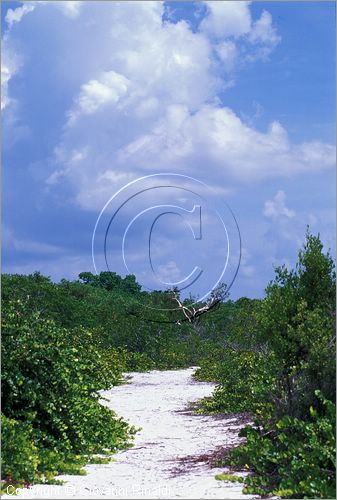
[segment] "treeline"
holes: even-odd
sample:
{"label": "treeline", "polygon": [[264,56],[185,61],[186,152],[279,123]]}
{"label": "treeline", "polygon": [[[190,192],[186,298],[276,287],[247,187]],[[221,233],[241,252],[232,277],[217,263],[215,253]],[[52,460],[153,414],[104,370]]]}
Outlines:
{"label": "treeline", "polygon": [[[204,401],[203,411],[231,413],[246,411],[254,414],[255,424],[245,428],[242,433],[247,439],[245,444],[233,450],[223,463],[252,473],[247,477],[244,492],[259,494],[263,497],[274,495],[284,498],[336,498],[335,464],[335,337],[336,325],[335,268],[333,260],[329,254],[324,254],[321,240],[307,232],[305,245],[300,251],[295,269],[276,268],[274,280],[267,286],[265,299],[259,301],[236,301],[237,312],[232,319],[236,327],[224,329],[224,338],[203,361],[196,375],[199,379],[214,380],[218,385],[212,397]],[[232,479],[225,474],[217,479]]]}
{"label": "treeline", "polygon": [[[275,280],[267,286],[264,300],[242,298],[236,301],[226,300],[190,323],[179,310],[167,310],[175,307],[174,291],[145,293],[132,275],[122,278],[115,273],[105,272],[96,275],[86,272],[81,273],[78,280],[55,283],[40,274],[2,276],[2,475],[3,484],[28,484],[36,482],[53,482],[57,473],[80,473],[86,462],[102,460],[97,454],[106,456],[130,445],[135,430],[100,403],[99,392],[122,382],[122,372],[180,368],[198,365],[196,378],[217,381],[217,387],[211,398],[204,400],[201,411],[226,413],[249,412],[256,423],[245,429],[246,443],[230,453],[222,463],[253,473],[246,478],[245,492],[289,498],[335,498],[335,265],[329,254],[324,254],[321,240],[308,233],[295,270],[276,269]],[[190,307],[191,300],[184,300],[185,307]]]}

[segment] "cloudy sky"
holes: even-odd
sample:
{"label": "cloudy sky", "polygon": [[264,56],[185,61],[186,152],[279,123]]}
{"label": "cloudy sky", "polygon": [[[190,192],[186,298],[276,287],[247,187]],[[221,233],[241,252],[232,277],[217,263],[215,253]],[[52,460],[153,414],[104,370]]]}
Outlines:
{"label": "cloudy sky", "polygon": [[[227,234],[222,234],[214,213],[205,204],[210,195],[216,206],[225,202],[235,215],[242,238],[241,265],[232,289],[232,296],[260,297],[277,264],[293,265],[308,223],[314,233],[320,232],[325,245],[335,253],[335,98],[335,2],[125,2],[37,1],[33,2],[2,2],[3,219],[3,272],[28,273],[38,270],[56,280],[64,278],[75,279],[80,271],[94,271],[91,246],[94,227],[101,210],[120,188],[141,177],[161,173],[180,174],[188,177],[174,177],[175,190],[149,189],[141,200],[134,195],[113,223],[108,239],[109,269],[126,274],[120,255],[126,227],[133,220],[124,241],[128,267],[144,286],[149,273],[144,259],[150,218],[157,217],[152,236],[153,273],[164,283],[178,282],[200,268],[210,282],[194,283],[190,292],[203,294],[203,287],[215,282],[224,260],[229,266],[222,280],[230,282],[235,272],[239,252],[235,227],[226,213]],[[97,271],[105,270],[103,236],[113,207],[108,205],[98,227],[96,249]],[[121,204],[124,198],[145,186],[133,184],[113,200]],[[207,184],[207,198],[202,186],[193,200],[197,180]],[[181,207],[154,211],[146,208],[160,205]],[[198,221],[202,219],[203,237],[198,239]],[[144,181],[153,188],[160,176]]]}

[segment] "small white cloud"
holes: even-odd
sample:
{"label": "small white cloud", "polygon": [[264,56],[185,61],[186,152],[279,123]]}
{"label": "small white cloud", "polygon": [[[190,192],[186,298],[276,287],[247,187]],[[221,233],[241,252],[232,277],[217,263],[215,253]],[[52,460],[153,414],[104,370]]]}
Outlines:
{"label": "small white cloud", "polygon": [[127,93],[130,82],[126,77],[114,71],[111,71],[102,73],[99,79],[94,79],[83,85],[82,85],[80,94],[76,101],[75,108],[68,113],[70,125],[80,114],[93,114],[99,109],[108,104],[116,104]]}
{"label": "small white cloud", "polygon": [[249,7],[250,2],[240,1],[208,1],[206,2],[208,13],[201,23],[200,26],[200,30],[206,32],[210,37],[225,38],[231,36],[238,37],[248,33],[251,27],[251,17]]}
{"label": "small white cloud", "polygon": [[140,101],[139,105],[135,108],[135,111],[138,117],[143,118],[148,117],[154,114],[158,109],[160,105],[159,100],[155,97],[150,97]]}
{"label": "small white cloud", "polygon": [[9,95],[8,87],[11,79],[18,71],[21,65],[20,59],[16,53],[9,45],[7,36],[2,41],[2,49],[1,72],[1,110],[5,109],[9,105],[12,100]]}
{"label": "small white cloud", "polygon": [[257,46],[256,50],[251,53],[247,55],[247,60],[253,61],[256,59],[267,59],[270,54],[279,43],[281,39],[272,23],[272,17],[269,12],[264,10],[261,15],[259,19],[253,23],[252,28],[248,36],[248,40],[254,45],[258,45]]}
{"label": "small white cloud", "polygon": [[6,64],[2,63],[1,68],[1,110],[3,110],[9,104],[10,100],[8,94],[8,83],[12,75],[12,73],[10,69]]}
{"label": "small white cloud", "polygon": [[263,213],[266,217],[270,217],[276,219],[281,217],[292,218],[296,215],[296,212],[286,207],[285,202],[286,196],[283,190],[279,190],[276,194],[273,200],[267,200],[264,205]]}
{"label": "small white cloud", "polygon": [[261,15],[259,19],[253,23],[252,29],[249,34],[249,38],[253,43],[262,42],[274,46],[280,42],[281,38],[277,33],[276,29],[272,23],[272,17],[269,12],[264,10]]}
{"label": "small white cloud", "polygon": [[251,2],[237,1],[206,1],[207,8],[207,12],[206,16],[200,24],[199,28],[201,32],[206,34],[211,40],[215,38],[221,42],[215,47],[215,51],[224,63],[225,70],[230,71],[234,68],[234,63],[241,66],[245,63],[252,62],[259,59],[266,60],[281,39],[273,25],[271,14],[265,10],[261,14],[260,18],[254,21],[251,14],[250,5]]}
{"label": "small white cloud", "polygon": [[20,22],[23,17],[30,12],[31,12],[35,9],[35,5],[33,4],[28,3],[16,8],[17,9],[8,9],[5,19],[10,29],[13,24]]}
{"label": "small white cloud", "polygon": [[51,2],[48,0],[32,0],[15,9],[8,9],[5,19],[7,23],[9,28],[11,28],[13,24],[20,22],[24,16],[33,11],[38,7],[43,6],[50,6],[55,8],[62,12],[66,17],[71,18],[76,18],[80,13],[81,8],[83,3],[81,0],[60,0]]}
{"label": "small white cloud", "polygon": [[83,3],[82,1],[78,0],[73,1],[71,0],[66,0],[62,1],[58,0],[60,1],[55,2],[55,6],[61,10],[65,16],[69,17],[70,18],[75,18],[79,15],[81,7]]}

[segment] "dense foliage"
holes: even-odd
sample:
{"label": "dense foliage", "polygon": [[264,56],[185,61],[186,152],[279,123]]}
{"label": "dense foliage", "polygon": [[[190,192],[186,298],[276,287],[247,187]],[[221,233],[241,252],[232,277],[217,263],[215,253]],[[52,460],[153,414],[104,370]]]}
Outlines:
{"label": "dense foliage", "polygon": [[[275,278],[268,286],[264,300],[242,298],[236,301],[221,301],[208,313],[191,322],[185,320],[182,311],[164,311],[177,303],[172,292],[143,292],[133,276],[122,278],[114,273],[80,273],[79,280],[56,283],[38,273],[30,275],[2,275],[2,370],[3,374],[2,437],[2,478],[13,484],[53,481],[56,472],[81,473],[81,467],[98,454],[108,454],[130,445],[135,430],[101,404],[99,392],[122,382],[122,372],[200,366],[195,375],[200,380],[216,381],[217,385],[212,397],[205,399],[199,411],[231,413],[250,412],[256,422],[243,430],[247,442],[232,452],[227,462],[234,468],[251,472],[246,481],[245,492],[292,498],[334,498],[335,471],[335,280],[334,263],[329,254],[324,254],[320,239],[308,233],[295,269],[277,268]],[[228,473],[217,477],[228,481]],[[192,304],[189,299],[183,302],[187,308]]]}
{"label": "dense foliage", "polygon": [[150,294],[141,291],[133,276],[120,277],[113,273],[105,273],[95,276],[90,273],[81,273],[79,281],[72,282],[64,280],[57,284],[38,273],[30,275],[2,275],[2,477],[5,481],[18,484],[51,481],[57,472],[81,472],[81,468],[94,454],[109,453],[128,446],[134,432],[124,421],[116,417],[113,411],[101,405],[99,392],[120,383],[124,371],[140,371],[155,368],[173,368],[189,366],[197,362],[207,343],[186,324],[179,328],[168,319],[168,313],[158,313],[153,322],[148,321],[147,305],[160,309],[170,302],[169,294],[157,292]]}
{"label": "dense foliage", "polygon": [[237,324],[232,322],[233,328],[228,332],[222,349],[218,348],[202,362],[196,376],[202,379],[215,380],[218,385],[212,397],[204,401],[203,411],[222,411],[227,413],[247,410],[255,413],[255,424],[244,429],[247,442],[232,452],[229,463],[252,472],[246,480],[246,492],[264,495],[273,494],[287,498],[335,498],[335,279],[334,262],[329,254],[324,254],[321,240],[307,232],[305,246],[300,250],[296,269],[288,271],[285,267],[275,269],[276,277],[266,288],[266,297],[259,303],[251,304],[239,318],[247,318],[244,335]]}
{"label": "dense foliage", "polygon": [[311,408],[309,417],[305,420],[289,416],[284,416],[275,422],[260,418],[259,425],[246,427],[241,434],[247,438],[247,443],[232,451],[230,465],[244,467],[247,463],[255,473],[246,478],[245,493],[257,493],[263,496],[272,492],[276,495],[283,498],[335,498],[335,473],[336,469],[335,448],[335,405],[324,398],[318,389],[315,394],[324,408],[319,412]]}
{"label": "dense foliage", "polygon": [[122,366],[118,349],[102,350],[91,332],[79,327],[72,330],[65,329],[56,324],[54,320],[44,318],[37,312],[31,312],[24,303],[18,299],[7,303],[2,315],[2,411],[4,416],[2,422],[3,443],[2,452],[2,472],[5,479],[20,482],[44,481],[51,478],[55,472],[62,472],[72,470],[72,466],[77,464],[80,456],[113,451],[126,447],[133,430],[110,410],[100,404],[98,390],[107,389],[120,382]]}

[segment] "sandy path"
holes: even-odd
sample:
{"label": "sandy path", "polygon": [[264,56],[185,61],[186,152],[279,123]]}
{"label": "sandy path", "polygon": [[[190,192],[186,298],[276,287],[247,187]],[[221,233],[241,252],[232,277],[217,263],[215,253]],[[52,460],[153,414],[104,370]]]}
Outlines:
{"label": "sandy path", "polygon": [[[242,484],[214,480],[214,476],[225,469],[210,469],[205,460],[182,465],[181,458],[193,455],[200,455],[213,451],[216,447],[241,442],[237,436],[239,424],[235,419],[221,419],[208,416],[196,416],[184,411],[188,403],[211,394],[214,384],[195,382],[192,378],[194,368],[174,371],[153,371],[146,373],[133,373],[129,384],[116,387],[102,394],[110,400],[106,404],[137,427],[143,428],[136,436],[134,448],[120,452],[115,457],[117,461],[107,464],[86,466],[87,476],[59,476],[68,482],[63,486],[37,485],[19,492],[20,498],[152,498],[217,498],[222,499],[253,498],[242,494]],[[178,473],[174,473],[178,467],[183,469]],[[6,495],[2,498],[10,498]]]}

